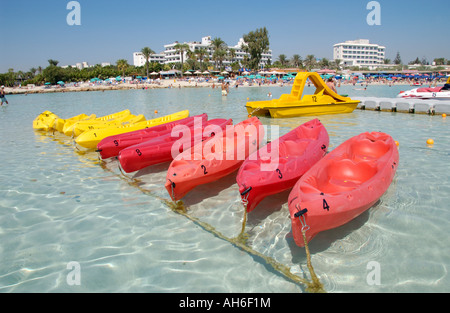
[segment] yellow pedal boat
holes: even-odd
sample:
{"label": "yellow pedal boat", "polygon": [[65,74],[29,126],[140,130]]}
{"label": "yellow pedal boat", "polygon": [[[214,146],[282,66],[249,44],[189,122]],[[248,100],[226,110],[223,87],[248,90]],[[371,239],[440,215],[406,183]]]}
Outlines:
{"label": "yellow pedal boat", "polygon": [[82,147],[90,149],[95,149],[100,141],[105,138],[111,136],[125,133],[143,129],[159,125],[189,117],[189,110],[186,110],[178,112],[172,114],[157,118],[124,126],[116,126],[99,129],[95,129],[84,132],[76,138],[75,142]]}
{"label": "yellow pedal boat", "polygon": [[[292,89],[290,94],[283,94],[280,98],[266,101],[261,101],[247,102],[246,107],[249,115],[264,116],[270,115],[273,118],[282,118],[302,116],[311,116],[329,114],[350,113],[354,111],[360,101],[339,95],[331,90],[316,72],[299,72],[296,77],[293,84]],[[306,95],[302,96],[307,79],[310,79],[316,88],[314,95]]]}

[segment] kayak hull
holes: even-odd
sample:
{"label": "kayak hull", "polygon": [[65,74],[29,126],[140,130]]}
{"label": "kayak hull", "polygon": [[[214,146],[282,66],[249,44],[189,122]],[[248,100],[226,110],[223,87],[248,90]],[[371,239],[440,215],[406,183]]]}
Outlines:
{"label": "kayak hull", "polygon": [[247,212],[251,212],[265,197],[282,192],[293,187],[298,180],[306,171],[326,154],[329,143],[329,136],[326,129],[318,119],[314,119],[301,125],[288,133],[273,141],[266,146],[262,148],[245,160],[240,169],[237,176],[237,181],[243,202],[246,206]]}
{"label": "kayak hull", "polygon": [[198,185],[210,183],[230,174],[239,168],[243,162],[249,155],[257,150],[264,136],[264,130],[261,123],[257,117],[252,117],[233,126],[227,127],[227,131],[223,134],[212,137],[194,146],[180,154],[171,162],[167,173],[165,186],[170,196],[174,201],[179,200]]}
{"label": "kayak hull", "polygon": [[206,139],[210,137],[212,132],[225,132],[226,125],[232,125],[232,120],[220,119],[214,119],[202,124],[200,123],[188,126],[181,124],[179,128],[175,127],[173,133],[169,133],[146,141],[136,145],[127,148],[120,151],[118,158],[121,166],[124,171],[128,173],[137,171],[152,165],[170,161],[175,157],[198,142]]}
{"label": "kayak hull", "polygon": [[392,137],[384,133],[375,132],[371,133],[363,133],[350,139],[343,143],[319,161],[299,179],[290,193],[288,202],[292,226],[292,233],[297,246],[304,247],[302,228],[306,226],[306,238],[308,242],[320,232],[338,227],[347,223],[374,205],[388,189],[395,175],[399,161],[398,149]]}
{"label": "kayak hull", "polygon": [[102,159],[105,159],[118,156],[123,149],[136,145],[151,139],[171,133],[173,128],[178,125],[184,125],[189,126],[194,125],[194,121],[200,119],[202,124],[206,123],[209,116],[205,113],[200,115],[189,117],[179,120],[159,125],[118,135],[109,136],[101,140],[97,146],[97,149]]}

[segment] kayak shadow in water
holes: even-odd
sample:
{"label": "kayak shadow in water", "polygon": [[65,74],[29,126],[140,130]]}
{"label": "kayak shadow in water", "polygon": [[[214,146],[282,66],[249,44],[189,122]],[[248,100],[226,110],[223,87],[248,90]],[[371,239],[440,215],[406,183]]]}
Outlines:
{"label": "kayak shadow in water", "polygon": [[[272,214],[281,211],[283,207],[283,205],[287,203],[288,199],[291,189],[272,195],[270,195],[264,198],[251,212],[247,214],[247,226],[251,227],[259,225],[264,220]],[[286,208],[286,215],[290,214]]]}
{"label": "kayak shadow in water", "polygon": [[236,170],[226,176],[219,179],[213,182],[196,186],[196,187],[183,197],[183,201],[186,206],[192,206],[198,204],[207,199],[218,196],[222,191],[226,190],[236,184],[236,194],[240,193],[237,188],[236,180],[237,170]]}
{"label": "kayak shadow in water", "polygon": [[[371,208],[376,208],[380,202],[379,200],[376,204],[349,222],[339,227],[318,233],[308,244],[311,254],[320,253],[330,248],[333,243],[343,239],[353,232],[361,228],[369,219]],[[292,262],[297,264],[300,263],[305,262],[306,258],[305,248],[297,246],[292,235],[292,230],[285,236],[292,254]]]}

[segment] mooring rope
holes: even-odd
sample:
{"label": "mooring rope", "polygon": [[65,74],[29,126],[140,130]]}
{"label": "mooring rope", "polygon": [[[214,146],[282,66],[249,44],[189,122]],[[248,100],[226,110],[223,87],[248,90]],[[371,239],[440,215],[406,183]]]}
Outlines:
{"label": "mooring rope", "polygon": [[[321,293],[325,292],[323,285],[318,278],[313,268],[311,260],[311,256],[306,237],[306,233],[307,229],[302,229],[303,236],[305,244],[305,249],[307,261],[307,266],[310,273],[311,281],[292,273],[289,266],[283,264],[270,257],[263,254],[253,249],[247,245],[247,234],[245,234],[245,229],[247,217],[247,207],[244,205],[245,212],[241,232],[237,237],[231,238],[226,236],[209,224],[189,215],[187,209],[182,201],[173,201],[160,196],[150,190],[143,188],[138,179],[128,177],[122,171],[118,174],[106,166],[106,162],[97,158],[92,161],[98,164],[105,170],[115,175],[126,182],[131,186],[136,188],[144,194],[151,196],[163,202],[175,213],[185,217],[204,230],[242,250],[253,256],[262,260],[273,268],[277,272],[292,282],[306,286],[305,292],[316,293]],[[74,151],[78,153],[85,154],[80,151]],[[245,204],[245,200],[241,203]]]}

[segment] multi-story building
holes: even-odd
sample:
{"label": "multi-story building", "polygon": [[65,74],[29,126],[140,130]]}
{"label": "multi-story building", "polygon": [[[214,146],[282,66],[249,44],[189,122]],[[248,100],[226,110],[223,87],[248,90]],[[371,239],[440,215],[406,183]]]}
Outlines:
{"label": "multi-story building", "polygon": [[[164,45],[164,51],[159,54],[155,54],[151,56],[149,61],[158,62],[162,64],[170,64],[181,63],[181,54],[175,47],[179,42],[175,42],[170,44]],[[243,49],[244,42],[241,37],[239,41],[235,46],[227,46],[227,57],[223,61],[223,65],[227,66],[235,62],[241,63],[246,55],[249,55]],[[201,48],[205,49],[207,53],[206,57],[210,60],[213,60],[214,49],[211,45],[212,41],[210,36],[205,36],[201,41],[185,42],[191,51],[195,51]],[[141,66],[145,64],[145,59],[140,52],[134,52],[133,57],[135,66]],[[270,49],[269,52],[263,54],[261,59],[260,66],[263,66],[272,61],[272,52]],[[184,62],[188,59],[186,50],[183,55]],[[231,58],[230,49],[233,49],[235,53]]]}
{"label": "multi-story building", "polygon": [[[142,52],[134,52],[133,55],[133,60],[134,66],[144,66],[146,62],[146,60]],[[160,53],[158,54],[154,54],[150,55],[149,62],[156,62],[162,64],[166,63],[165,62],[165,55],[164,53]]]}
{"label": "multi-story building", "polygon": [[363,67],[367,67],[370,69],[375,69],[380,65],[384,64],[385,55],[386,47],[375,44],[371,44],[369,40],[363,39],[351,41],[346,41],[343,43],[339,43],[334,45],[333,57],[334,60],[338,59],[341,60],[341,66],[346,67],[354,66]]}

